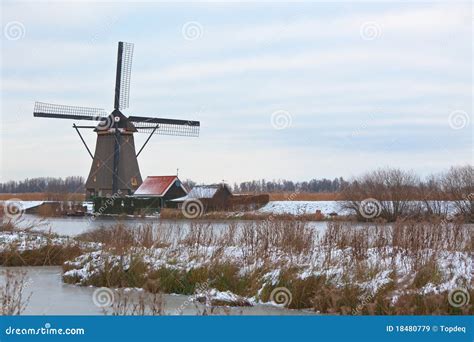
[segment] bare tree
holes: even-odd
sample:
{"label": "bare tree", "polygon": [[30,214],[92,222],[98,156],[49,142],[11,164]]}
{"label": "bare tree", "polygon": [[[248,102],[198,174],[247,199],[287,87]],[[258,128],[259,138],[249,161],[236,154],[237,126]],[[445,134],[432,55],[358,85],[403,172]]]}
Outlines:
{"label": "bare tree", "polygon": [[360,220],[365,220],[371,218],[381,217],[389,221],[393,221],[400,217],[419,213],[421,209],[418,203],[412,200],[417,197],[420,181],[418,177],[413,171],[404,171],[399,169],[385,168],[369,172],[355,179],[345,187],[342,191],[344,198],[349,198],[342,205],[344,209],[352,211]]}
{"label": "bare tree", "polygon": [[442,174],[435,174],[427,177],[426,182],[421,183],[419,187],[419,194],[418,198],[421,202],[423,206],[423,210],[426,215],[431,216],[447,217],[449,213],[449,208],[445,201],[449,199],[449,196],[443,191],[442,186]]}
{"label": "bare tree", "polygon": [[473,222],[473,216],[474,187],[474,169],[470,164],[465,166],[452,167],[441,179],[441,186],[443,190],[450,198],[454,203],[458,214]]}

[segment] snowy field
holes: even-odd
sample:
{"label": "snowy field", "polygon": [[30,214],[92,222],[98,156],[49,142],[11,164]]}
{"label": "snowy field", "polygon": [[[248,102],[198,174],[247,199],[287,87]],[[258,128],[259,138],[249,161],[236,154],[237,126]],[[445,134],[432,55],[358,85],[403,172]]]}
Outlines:
{"label": "snowy field", "polygon": [[320,210],[322,214],[327,215],[331,213],[337,213],[338,215],[342,215],[346,212],[340,208],[343,202],[337,201],[271,201],[263,207],[256,211],[260,213],[275,214],[287,214],[296,215],[313,214]]}
{"label": "snowy field", "polygon": [[[289,214],[294,215],[315,214],[319,209],[323,215],[328,215],[332,213],[336,213],[339,215],[346,215],[353,214],[353,212],[343,208],[344,201],[271,201],[257,211],[258,213],[273,214]],[[456,210],[454,202],[446,201],[441,201],[439,205],[445,209],[448,214],[454,214]],[[409,204],[418,205],[424,208],[424,203],[420,201],[410,201]]]}

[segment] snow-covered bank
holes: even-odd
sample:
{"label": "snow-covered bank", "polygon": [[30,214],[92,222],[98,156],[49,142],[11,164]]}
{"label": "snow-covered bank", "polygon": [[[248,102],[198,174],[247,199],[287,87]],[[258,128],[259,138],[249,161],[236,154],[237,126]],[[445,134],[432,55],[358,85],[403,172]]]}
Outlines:
{"label": "snow-covered bank", "polygon": [[30,232],[24,231],[16,231],[12,232],[0,232],[0,252],[14,249],[20,252],[29,251],[39,249],[48,245],[64,245],[75,241],[72,240],[66,237],[61,237],[53,235],[49,236],[41,233]]}
{"label": "snow-covered bank", "polygon": [[111,286],[118,286],[129,278],[157,279],[165,291],[188,294],[193,292],[193,283],[207,283],[213,297],[245,298],[249,303],[275,302],[270,293],[274,288],[287,287],[291,296],[298,298],[298,302],[293,302],[293,307],[302,308],[312,305],[312,296],[323,288],[357,288],[363,297],[374,300],[385,287],[390,286],[390,292],[384,295],[394,303],[403,295],[417,294],[426,295],[443,293],[457,287],[470,288],[473,280],[472,260],[469,249],[471,227],[447,223],[397,223],[390,226],[355,227],[350,224],[330,223],[328,229],[320,237],[304,223],[286,222],[258,224],[251,223],[236,232],[231,225],[221,229],[218,235],[206,228],[205,224],[198,223],[182,236],[173,239],[159,238],[151,248],[139,247],[135,242],[128,248],[120,247],[122,252],[116,253],[118,246],[112,246],[82,255],[71,261],[65,263],[64,281],[77,284],[101,286],[100,279],[119,279]]}
{"label": "snow-covered bank", "polygon": [[5,231],[0,233],[0,252],[15,250],[15,251],[20,252],[37,250],[49,246],[57,246],[76,245],[85,249],[96,249],[100,248],[101,244],[92,242],[81,242],[66,236],[62,236],[42,232],[17,230],[11,232]]}
{"label": "snow-covered bank", "polygon": [[[366,280],[359,280],[349,265],[354,261],[351,256],[352,251],[334,249],[330,254],[334,260],[331,266],[325,265],[327,254],[321,252],[292,260],[286,256],[281,256],[276,253],[272,255],[269,265],[276,268],[266,273],[259,281],[262,287],[277,285],[281,280],[280,275],[289,268],[299,269],[295,276],[303,280],[312,277],[323,276],[336,286],[343,286],[349,278],[353,286],[358,286],[368,294],[375,295],[381,287],[394,281],[393,273],[397,273],[397,284],[406,286],[398,289],[396,293],[400,294],[410,290],[417,271],[413,266],[414,258],[404,256],[405,251],[401,250],[396,252],[390,248],[382,250],[372,248],[367,251],[368,257],[364,261],[365,267],[374,274]],[[89,280],[102,275],[105,267],[113,268],[120,267],[127,271],[136,260],[137,255],[142,258],[150,272],[165,268],[178,271],[189,272],[194,269],[209,267],[211,263],[205,261],[217,251],[215,247],[202,248],[199,258],[190,251],[181,250],[178,255],[177,251],[158,249],[148,251],[135,249],[130,255],[119,256],[100,251],[85,254],[66,264],[70,269],[64,273],[65,279],[73,279],[76,284],[88,284]],[[416,291],[423,294],[438,294],[452,289],[460,285],[467,287],[472,283],[473,266],[470,254],[466,252],[456,252],[440,251],[436,258],[437,270],[441,276],[434,282],[428,282]],[[234,248],[230,247],[223,250],[225,257],[218,261],[225,263],[236,264],[242,267],[238,274],[245,276],[250,274],[264,266],[263,260],[246,267],[242,261],[243,253]],[[211,300],[226,300],[230,302],[241,301],[243,297],[233,294],[227,291],[210,290]],[[245,299],[249,302],[262,302],[257,293]],[[434,251],[424,251],[429,254]]]}

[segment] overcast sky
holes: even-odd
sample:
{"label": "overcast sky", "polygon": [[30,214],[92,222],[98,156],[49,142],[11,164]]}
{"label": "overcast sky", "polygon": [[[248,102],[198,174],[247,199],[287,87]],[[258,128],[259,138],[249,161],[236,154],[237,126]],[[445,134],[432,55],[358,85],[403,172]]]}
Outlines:
{"label": "overcast sky", "polygon": [[[41,176],[88,175],[91,160],[72,127],[72,121],[32,118],[34,101],[105,108],[109,112],[113,105],[117,41],[135,43],[129,108],[124,114],[201,120],[200,138],[154,136],[139,158],[142,176],[173,174],[180,168],[180,176],[202,182],[234,181],[283,178],[297,180],[324,177],[350,177],[377,167],[389,166],[415,170],[421,174],[442,171],[452,165],[473,163],[472,72],[473,15],[470,3],[296,3],[195,4],[183,3],[81,3],[67,4],[43,2],[39,4],[2,1],[2,32],[1,181]],[[84,131],[89,147],[95,147],[95,133]],[[136,134],[137,150],[147,137]]]}

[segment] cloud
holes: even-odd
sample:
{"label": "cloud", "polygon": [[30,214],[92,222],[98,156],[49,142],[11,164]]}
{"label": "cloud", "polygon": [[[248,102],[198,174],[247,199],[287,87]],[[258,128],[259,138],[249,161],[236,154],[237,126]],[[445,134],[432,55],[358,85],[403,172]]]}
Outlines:
{"label": "cloud", "polygon": [[[4,42],[2,49],[2,143],[5,157],[13,162],[2,165],[5,179],[52,174],[57,175],[86,174],[89,168],[87,155],[79,157],[83,148],[66,120],[41,120],[32,118],[32,107],[35,100],[55,103],[110,108],[115,78],[116,40],[130,40],[136,44],[132,75],[130,109],[125,113],[202,120],[201,138],[188,140],[174,137],[154,137],[140,160],[144,175],[174,172],[177,166],[196,180],[217,181],[223,178],[231,181],[261,177],[302,179],[321,176],[343,176],[379,165],[389,165],[427,170],[445,167],[456,160],[467,163],[471,160],[472,134],[468,128],[454,132],[446,122],[450,112],[462,109],[471,115],[472,19],[467,4],[399,4],[350,6],[346,4],[250,5],[212,5],[84,3],[69,5],[10,3],[5,7],[4,20],[20,20],[28,30],[24,39]],[[292,114],[292,128],[278,132],[272,129],[269,118],[275,110],[286,110]],[[188,41],[181,36],[182,25],[189,20],[198,20],[205,30],[200,40]],[[360,33],[361,25],[374,21],[380,28],[380,35],[374,40],[364,40]],[[49,150],[53,158],[31,164],[38,144]],[[90,145],[94,145],[95,135],[89,132],[85,136]],[[139,136],[137,146],[147,137]],[[154,158],[156,151],[160,151],[160,160]]]}

